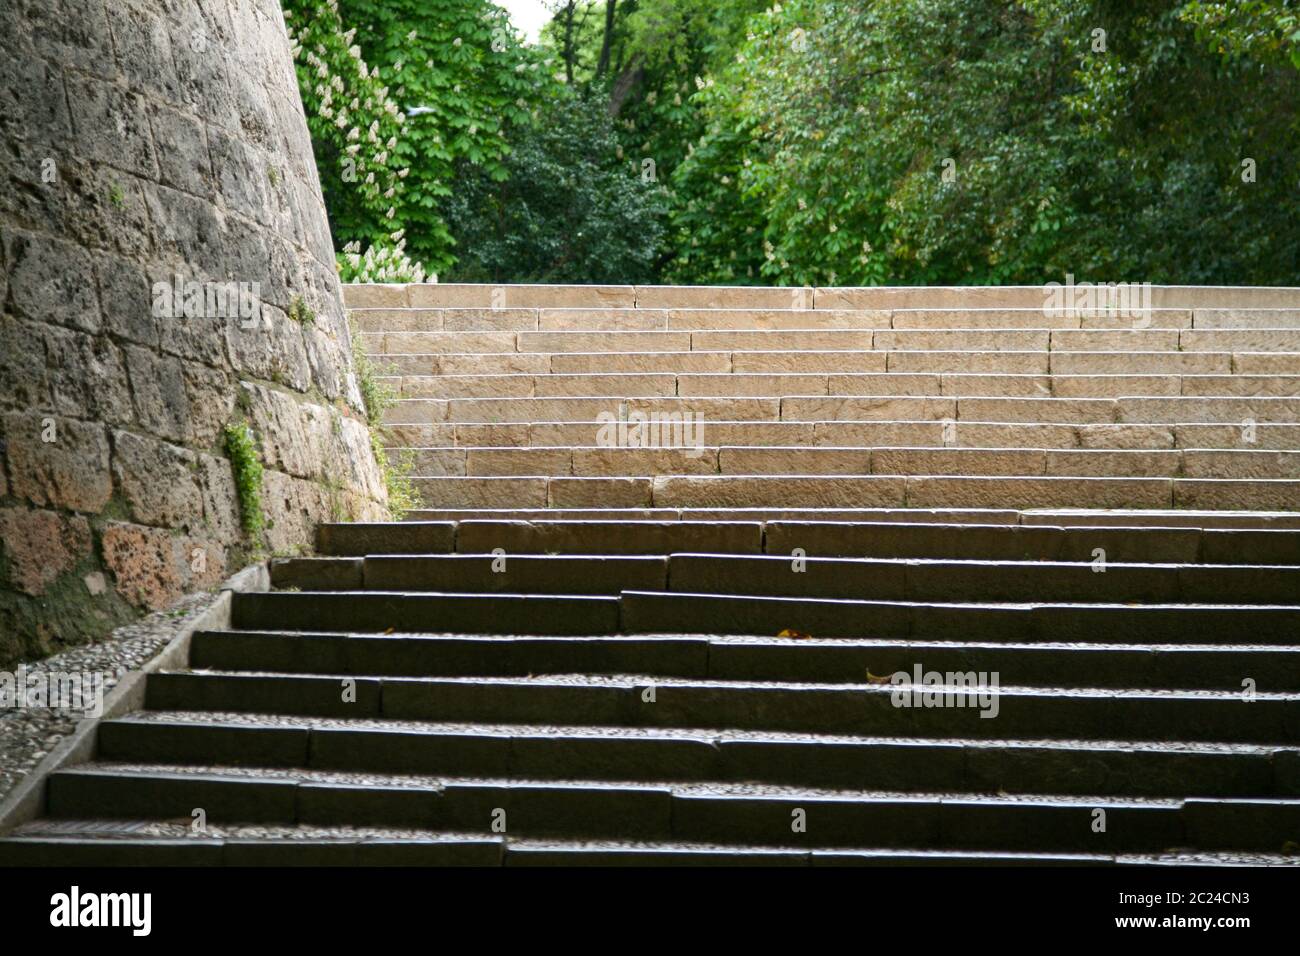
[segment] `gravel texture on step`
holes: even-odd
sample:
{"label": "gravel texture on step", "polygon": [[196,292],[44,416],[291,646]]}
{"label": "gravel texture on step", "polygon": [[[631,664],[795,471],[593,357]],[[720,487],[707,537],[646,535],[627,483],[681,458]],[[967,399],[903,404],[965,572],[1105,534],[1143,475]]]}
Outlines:
{"label": "gravel texture on step", "polygon": [[[1039,651],[1044,650],[1122,651],[1161,653],[1185,651],[1235,653],[1243,652],[1300,653],[1300,645],[1234,643],[1230,644],[1203,644],[1067,642],[1006,642],[929,640],[905,638],[786,638],[750,635],[672,634],[638,633],[632,639],[638,642],[648,641],[686,643],[705,641],[711,644],[743,646],[788,646],[871,650],[878,647],[947,650]],[[539,642],[607,641],[624,645],[630,639],[624,635],[606,635],[541,637],[537,635],[485,635],[465,632],[445,633],[402,631],[379,634],[364,632],[316,630],[301,632],[258,628],[254,630],[216,631],[209,633],[239,635],[255,634],[270,637],[303,638],[414,639],[436,641],[442,639],[507,644],[518,641]]]}
{"label": "gravel texture on step", "polygon": [[935,738],[899,736],[863,736],[735,729],[580,725],[546,725],[470,722],[447,722],[324,717],[215,711],[143,711],[131,715],[128,720],[139,723],[182,723],[213,726],[277,727],[405,733],[543,738],[586,737],[597,739],[619,738],[665,740],[692,740],[714,743],[726,741],[762,741],[819,744],[954,746],[985,749],[1028,748],[1114,752],[1133,751],[1171,753],[1266,755],[1289,750],[1284,747],[1262,744],[1236,743],[1102,740]]}
{"label": "gravel texture on step", "polygon": [[449,842],[499,840],[509,847],[528,851],[724,853],[753,855],[810,854],[818,856],[837,855],[932,858],[938,863],[953,859],[1022,858],[1029,862],[1044,856],[1088,862],[1113,862],[1132,865],[1300,866],[1300,854],[1292,855],[1239,852],[1169,852],[1158,854],[1122,854],[1118,855],[1061,853],[1037,854],[1018,851],[956,851],[928,848],[921,849],[821,848],[764,846],[758,847],[730,844],[630,841],[561,841],[545,838],[521,838],[473,833],[400,828],[309,825],[277,826],[209,823],[201,835],[193,834],[189,822],[40,820],[18,827],[12,835],[19,838],[87,838],[128,841],[151,839],[268,840],[322,843],[392,841]]}
{"label": "gravel texture on step", "polygon": [[91,821],[42,819],[16,827],[12,834],[16,837],[92,837],[110,839],[157,839],[202,837],[208,839],[251,839],[316,841],[415,840],[439,842],[451,842],[469,840],[482,841],[486,836],[481,833],[374,827],[299,825],[273,826],[253,824],[208,823],[201,834],[195,833],[190,823],[162,821],[95,820]]}
{"label": "gravel texture on step", "polygon": [[[39,661],[25,663],[28,672],[98,674],[106,697],[126,672],[137,670],[162,651],[175,635],[216,600],[214,594],[196,593],[184,597],[171,607],[114,630],[111,634],[93,643],[69,649]],[[85,712],[60,708],[17,707],[0,710],[0,800],[62,740],[74,731]]]}
{"label": "gravel texture on step", "polygon": [[[673,686],[718,689],[781,689],[805,691],[853,691],[884,694],[892,693],[891,686],[865,683],[841,683],[768,681],[735,681],[624,674],[549,674],[518,676],[495,676],[378,677],[368,678],[391,683],[444,683],[531,686],[587,686],[638,689]],[[1057,687],[1001,685],[996,688],[976,688],[982,693],[1009,694],[1044,697],[1061,696],[1074,698],[1099,697],[1242,700],[1241,690]],[[367,675],[289,674],[284,672],[193,669],[185,673],[208,677],[254,678],[263,677],[299,677],[316,680],[349,680],[368,679]],[[1300,693],[1256,691],[1255,700],[1300,700]],[[952,685],[914,685],[925,692],[963,689]]]}
{"label": "gravel texture on step", "polygon": [[935,801],[1064,806],[1132,806],[1178,808],[1184,803],[1181,799],[1137,796],[1094,796],[987,793],[963,791],[940,791],[924,792],[844,789],[744,782],[644,782],[640,781],[544,779],[338,772],[295,768],[255,768],[212,765],[179,765],[124,762],[97,762],[76,769],[117,774],[157,774],[197,776],[216,776],[226,779],[266,780],[404,789],[440,790],[451,785],[593,789],[637,789],[669,792],[680,796],[779,799],[825,799],[873,802],[931,803]]}

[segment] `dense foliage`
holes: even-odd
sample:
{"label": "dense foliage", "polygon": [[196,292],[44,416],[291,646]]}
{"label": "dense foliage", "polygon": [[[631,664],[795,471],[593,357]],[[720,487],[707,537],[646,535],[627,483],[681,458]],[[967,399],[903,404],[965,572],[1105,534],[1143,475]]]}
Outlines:
{"label": "dense foliage", "polygon": [[653,179],[633,172],[634,160],[625,159],[603,100],[561,89],[546,107],[546,122],[524,127],[505,162],[506,176],[499,181],[481,168],[464,162],[456,179],[456,189],[447,204],[449,219],[461,245],[456,277],[466,281],[599,282],[650,282],[656,277],[654,268],[662,237],[665,209],[660,188]]}
{"label": "dense foliage", "polygon": [[[821,284],[1042,282],[1072,273],[1081,280],[1269,284],[1294,282],[1300,246],[1296,194],[1300,187],[1300,0],[860,0],[789,0],[559,0],[539,45],[524,45],[488,0],[288,0],[287,7],[319,11],[299,32],[299,68],[337,241],[358,243],[349,266],[360,274],[405,275],[414,269],[397,244],[447,279]],[[343,189],[334,169],[341,156],[364,154],[363,189]]]}

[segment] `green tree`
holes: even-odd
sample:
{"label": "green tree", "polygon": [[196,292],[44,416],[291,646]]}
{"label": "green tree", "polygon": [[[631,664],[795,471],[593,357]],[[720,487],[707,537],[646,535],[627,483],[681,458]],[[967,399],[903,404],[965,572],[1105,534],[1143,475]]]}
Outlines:
{"label": "green tree", "polygon": [[[782,283],[1035,283],[1071,272],[1085,279],[1201,282],[1281,282],[1294,275],[1299,231],[1290,196],[1295,186],[1297,73],[1286,65],[1249,56],[1226,59],[1198,38],[1186,4],[1141,0],[1119,3],[1072,0],[899,0],[849,5],[820,0],[796,0],[752,18],[737,56],[694,95],[708,116],[708,127],[674,177],[672,275],[680,281],[737,281],[732,249],[754,257],[756,227],[762,244],[757,280]],[[1246,158],[1261,172],[1254,182],[1242,181]]]}
{"label": "green tree", "polygon": [[456,172],[456,187],[443,207],[462,250],[451,278],[462,281],[603,282],[637,282],[654,280],[653,266],[660,247],[664,212],[662,190],[622,151],[603,100],[560,86],[543,107],[540,122],[517,128],[512,151],[504,160],[504,178],[463,160]]}
{"label": "green tree", "polygon": [[405,115],[367,62],[355,42],[356,29],[345,29],[336,0],[283,0],[286,27],[294,46],[295,67],[334,241],[340,249],[348,246],[398,263],[409,272],[420,268],[406,262],[402,254],[405,196],[404,181],[409,172],[395,152],[404,135]]}
{"label": "green tree", "polygon": [[504,11],[487,0],[339,0],[344,20],[355,29],[362,52],[407,115],[404,134],[394,149],[395,160],[411,171],[405,182],[405,204],[402,215],[411,251],[431,268],[444,273],[454,261],[454,240],[442,214],[443,201],[452,194],[456,167],[464,161],[495,180],[505,178],[511,126],[528,123],[545,81],[543,60],[519,42]]}

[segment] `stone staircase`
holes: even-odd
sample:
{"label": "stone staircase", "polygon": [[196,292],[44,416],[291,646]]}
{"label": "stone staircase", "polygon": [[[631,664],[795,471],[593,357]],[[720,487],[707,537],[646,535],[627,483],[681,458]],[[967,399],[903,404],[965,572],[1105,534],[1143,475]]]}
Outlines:
{"label": "stone staircase", "polygon": [[[425,286],[356,290],[354,317],[367,348],[401,397],[389,415],[398,444],[411,448],[428,519],[549,510],[712,518],[717,509],[1071,508],[1108,509],[1290,510],[1300,498],[1300,295],[1288,290],[1155,289],[1156,307],[1140,318],[1043,310],[1041,288],[985,291],[992,308],[946,307],[962,300],[961,290],[732,290],[500,287],[493,309],[491,287]],[[685,447],[638,447],[637,415],[677,413],[702,419]],[[622,442],[610,421],[631,423]]]}
{"label": "stone staircase", "polygon": [[[51,775],[45,815],[0,841],[0,862],[245,864],[1060,863],[1300,863],[1300,291],[1158,288],[1144,318],[1042,310],[1042,289],[827,290],[505,286],[378,287],[347,290],[365,346],[402,397],[390,413],[394,443],[411,450],[426,508],[404,523],[323,525],[316,557],[275,560],[272,592],[234,594],[230,627],[194,635],[188,669],[149,675],[144,710],[101,723],[94,760]],[[690,413],[693,431],[646,448],[644,414]]]}

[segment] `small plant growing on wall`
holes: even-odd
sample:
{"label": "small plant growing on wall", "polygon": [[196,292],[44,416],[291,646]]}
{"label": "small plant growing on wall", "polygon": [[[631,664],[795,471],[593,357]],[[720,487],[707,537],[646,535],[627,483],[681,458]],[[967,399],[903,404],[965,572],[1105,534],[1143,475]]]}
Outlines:
{"label": "small plant growing on wall", "polygon": [[408,512],[420,507],[419,495],[410,477],[414,464],[413,456],[406,450],[393,454],[384,448],[385,429],[382,423],[384,411],[397,399],[393,389],[379,380],[378,371],[362,348],[360,336],[354,329],[352,339],[354,366],[358,384],[364,404],[372,449],[387,491],[389,512],[393,520],[400,520]]}
{"label": "small plant growing on wall", "polygon": [[307,304],[303,297],[300,295],[293,298],[288,311],[288,315],[290,319],[301,324],[307,325],[315,323],[316,314]]}
{"label": "small plant growing on wall", "polygon": [[258,457],[255,439],[249,425],[242,420],[227,425],[225,429],[225,448],[230,460],[240,502],[241,522],[244,531],[251,537],[258,536],[266,524],[262,503],[263,477],[263,467]]}

